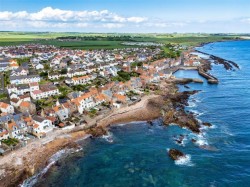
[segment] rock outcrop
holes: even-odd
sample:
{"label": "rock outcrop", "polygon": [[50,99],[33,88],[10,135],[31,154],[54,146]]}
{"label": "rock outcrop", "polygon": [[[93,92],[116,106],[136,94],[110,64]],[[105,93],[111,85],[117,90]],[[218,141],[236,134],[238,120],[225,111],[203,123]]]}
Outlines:
{"label": "rock outcrop", "polygon": [[167,95],[165,98],[165,103],[163,109],[164,113],[163,117],[163,121],[165,125],[175,124],[180,126],[181,127],[185,127],[196,133],[200,133],[200,126],[198,121],[193,114],[189,114],[185,112],[184,108],[188,105],[188,100],[189,96],[198,92],[199,91],[186,91],[184,92],[178,93],[171,95]]}
{"label": "rock outcrop", "polygon": [[202,125],[204,126],[211,127],[213,125],[211,123],[207,122],[203,122]]}
{"label": "rock outcrop", "polygon": [[169,157],[174,160],[178,160],[183,157],[185,157],[185,154],[180,151],[176,149],[170,149],[168,152]]}
{"label": "rock outcrop", "polygon": [[94,137],[99,137],[103,135],[107,135],[108,133],[108,131],[104,128],[101,126],[96,126],[98,127],[94,127],[87,130],[86,131],[87,134],[90,134]]}

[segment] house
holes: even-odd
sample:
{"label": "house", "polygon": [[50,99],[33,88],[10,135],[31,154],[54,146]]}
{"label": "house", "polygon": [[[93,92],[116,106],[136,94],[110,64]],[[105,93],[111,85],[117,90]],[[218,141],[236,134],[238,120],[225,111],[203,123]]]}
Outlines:
{"label": "house", "polygon": [[4,124],[12,120],[14,120],[16,122],[21,120],[22,116],[21,112],[20,114],[14,114],[2,113],[0,117],[0,124]]}
{"label": "house", "polygon": [[26,76],[10,76],[10,83],[13,84],[27,84],[35,82],[40,82],[41,79],[39,75],[28,75]]}
{"label": "house", "polygon": [[78,111],[81,115],[85,109],[87,109],[91,108],[95,106],[95,103],[92,96],[90,92],[89,92],[87,93],[86,93],[75,99],[71,100],[72,102],[76,104],[78,108]]}
{"label": "house", "polygon": [[12,105],[2,102],[0,102],[0,108],[1,112],[6,113],[13,114],[14,112],[14,107]]}
{"label": "house", "polygon": [[9,70],[9,64],[0,64],[0,72],[7,71]]}
{"label": "house", "polygon": [[0,127],[0,142],[3,140],[7,139],[11,136],[9,136],[9,132],[4,128]]}
{"label": "house", "polygon": [[113,101],[115,101],[116,103],[116,101],[124,103],[126,103],[127,97],[125,95],[117,94],[113,94]]}
{"label": "house", "polygon": [[36,70],[40,70],[44,69],[44,65],[43,65],[39,63],[40,64],[38,64],[35,66]]}
{"label": "house", "polygon": [[47,133],[53,130],[53,126],[51,121],[47,119],[40,116],[35,115],[35,116],[32,117],[34,122],[33,127],[33,134],[36,136],[40,138],[44,136]]}
{"label": "house", "polygon": [[48,77],[50,80],[59,79],[62,77],[66,77],[68,75],[64,74],[54,73],[49,73]]}
{"label": "house", "polygon": [[57,117],[51,116],[46,116],[45,118],[51,121],[53,127],[54,126],[55,126],[59,124],[59,121]]}
{"label": "house", "polygon": [[19,106],[19,111],[23,113],[28,112],[30,114],[35,114],[36,112],[36,105],[34,103],[26,101],[22,101]]}
{"label": "house", "polygon": [[39,90],[39,84],[37,83],[31,83],[27,84],[18,84],[20,85],[12,84],[7,86],[7,90],[9,94],[13,94],[14,93],[18,95],[23,95],[27,93],[31,93],[30,92],[35,90]]}
{"label": "house", "polygon": [[86,70],[76,69],[77,70],[72,70],[67,72],[67,77],[71,78],[75,76],[79,76],[86,75],[87,71]]}
{"label": "house", "polygon": [[54,95],[58,95],[60,94],[58,88],[56,86],[49,84],[45,84],[47,85],[42,85],[40,86],[40,90],[35,90],[30,92],[31,97],[36,100],[44,98],[47,98]]}
{"label": "house", "polygon": [[29,70],[23,67],[18,67],[18,68],[12,71],[10,75],[13,76],[27,76],[29,72]]}
{"label": "house", "polygon": [[39,90],[39,86],[38,82],[32,82],[34,83],[29,83],[30,91],[31,92],[32,91]]}
{"label": "house", "polygon": [[98,94],[98,95],[94,97],[95,103],[96,106],[101,104],[102,103],[106,101],[106,98],[104,94]]}
{"label": "house", "polygon": [[20,84],[15,86],[16,88],[17,89],[13,88],[12,91],[11,89],[12,93],[17,93],[18,95],[22,95],[26,93],[29,93],[30,92],[30,88],[28,84]]}
{"label": "house", "polygon": [[65,108],[60,105],[58,106],[53,107],[53,109],[57,115],[61,122],[62,121],[63,121],[69,118],[69,109],[67,108]]}
{"label": "house", "polygon": [[6,129],[8,130],[10,138],[22,139],[23,137],[23,135],[22,135],[20,130],[17,124],[15,123],[17,122],[11,121],[10,123],[6,123],[5,126]]}
{"label": "house", "polygon": [[86,75],[86,76],[77,77],[73,77],[72,80],[73,85],[85,84],[89,82],[89,81],[94,79],[93,76]]}
{"label": "house", "polygon": [[22,101],[18,98],[11,98],[10,100],[10,104],[16,108],[18,108],[18,107]]}
{"label": "house", "polygon": [[77,112],[78,110],[77,111],[77,106],[75,105],[76,104],[69,101],[68,101],[64,103],[62,103],[62,107],[65,108],[67,108],[69,112],[70,117],[72,114]]}

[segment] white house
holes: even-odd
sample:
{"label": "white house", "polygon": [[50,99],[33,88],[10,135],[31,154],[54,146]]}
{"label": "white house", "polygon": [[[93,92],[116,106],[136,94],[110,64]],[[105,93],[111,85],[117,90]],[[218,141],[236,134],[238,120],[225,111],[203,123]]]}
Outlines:
{"label": "white house", "polygon": [[[9,133],[6,129],[2,128],[0,128],[0,142],[3,140],[10,138],[9,137]],[[0,145],[1,145],[2,144],[0,144]]]}
{"label": "white house", "polygon": [[51,121],[47,119],[40,116],[34,115],[36,116],[31,117],[33,118],[34,123],[33,127],[34,125],[35,134],[43,133],[47,133],[53,130],[53,126]]}
{"label": "white house", "polygon": [[12,105],[2,102],[0,102],[0,109],[2,113],[8,113],[13,114],[14,112],[14,107]]}
{"label": "white house", "polygon": [[15,85],[17,84],[12,84],[7,86],[7,90],[9,94],[14,93],[16,93],[18,95],[22,95],[26,93],[28,93],[35,90],[39,90],[39,84],[36,82],[32,83],[26,84]]}
{"label": "white house", "polygon": [[72,100],[72,102],[76,104],[78,108],[78,111],[81,115],[85,109],[88,109],[93,107],[96,106],[95,102],[91,93],[89,92],[90,93],[86,93],[77,98]]}
{"label": "white house", "polygon": [[30,92],[31,97],[36,100],[38,99],[47,98],[54,95],[59,95],[60,93],[57,87],[47,87],[49,88],[44,88],[40,90],[35,90]]}
{"label": "white house", "polygon": [[89,81],[94,79],[93,76],[89,76],[88,75],[84,76],[78,77],[74,77],[72,78],[72,82],[74,85],[85,84],[89,82]]}
{"label": "white house", "polygon": [[18,126],[15,122],[10,122],[12,123],[6,123],[6,125],[5,125],[7,130],[8,130],[10,138],[22,139],[23,137],[23,135],[22,135]]}
{"label": "white house", "polygon": [[35,90],[39,90],[39,84],[36,82],[32,82],[34,83],[29,83],[30,91],[30,92]]}
{"label": "white house", "polygon": [[38,63],[35,67],[37,71],[38,70],[44,69],[44,65],[43,65],[39,63],[39,65]]}
{"label": "white house", "polygon": [[13,76],[24,76],[28,75],[29,71],[29,70],[22,67],[18,67],[18,68],[12,71],[10,75]]}
{"label": "white house", "polygon": [[10,76],[10,83],[13,84],[28,84],[34,82],[40,82],[41,79],[39,75],[28,75],[26,76]]}

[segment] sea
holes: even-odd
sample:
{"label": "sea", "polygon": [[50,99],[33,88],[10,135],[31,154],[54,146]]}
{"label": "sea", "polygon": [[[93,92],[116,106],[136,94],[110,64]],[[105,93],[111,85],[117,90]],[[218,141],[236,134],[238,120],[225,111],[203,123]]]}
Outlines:
{"label": "sea", "polygon": [[[213,65],[210,73],[219,79],[219,84],[209,84],[193,70],[184,71],[184,70],[175,73],[175,77],[194,78],[199,78],[204,80],[204,84],[194,83],[187,84],[190,88],[179,86],[180,91],[187,90],[202,90],[197,94],[191,96],[189,100],[189,105],[186,110],[194,113],[201,122],[210,122],[213,126],[209,128],[203,128],[201,135],[194,134],[189,130],[173,125],[166,127],[160,118],[153,121],[153,126],[145,122],[137,122],[126,124],[122,124],[112,127],[108,136],[95,139],[86,139],[78,142],[82,146],[81,150],[60,152],[51,159],[47,167],[39,173],[26,181],[23,186],[83,187],[198,187],[249,187],[250,185],[250,41],[232,41],[226,42],[211,43],[198,48],[202,51],[229,60],[236,62],[241,68],[230,71],[225,70],[222,65]],[[168,150],[172,148],[178,149],[188,156],[178,161],[173,161],[168,155]],[[183,143],[178,144],[175,140],[184,135]],[[192,139],[197,141],[193,143]]]}

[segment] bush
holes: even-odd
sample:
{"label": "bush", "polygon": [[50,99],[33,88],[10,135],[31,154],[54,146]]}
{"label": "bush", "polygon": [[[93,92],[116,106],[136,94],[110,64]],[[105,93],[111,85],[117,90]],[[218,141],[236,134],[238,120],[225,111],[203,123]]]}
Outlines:
{"label": "bush", "polygon": [[14,138],[10,138],[8,139],[2,140],[2,144],[3,143],[9,146],[16,146],[19,142],[19,140]]}

